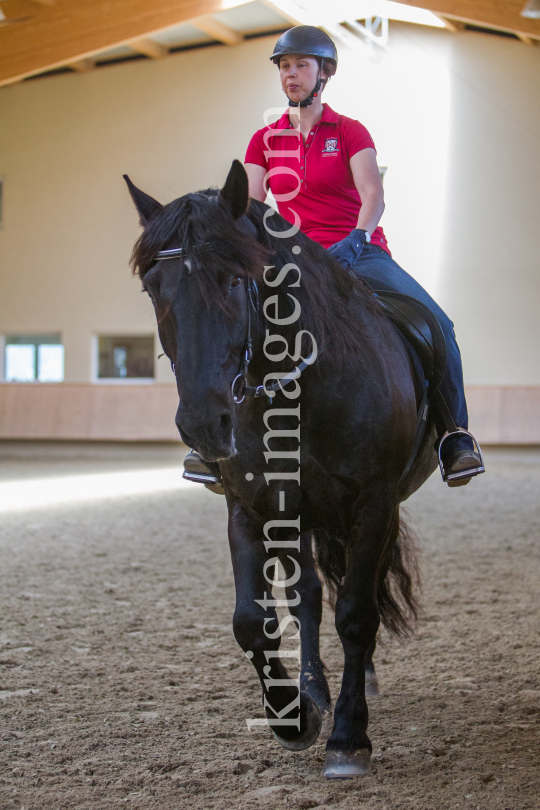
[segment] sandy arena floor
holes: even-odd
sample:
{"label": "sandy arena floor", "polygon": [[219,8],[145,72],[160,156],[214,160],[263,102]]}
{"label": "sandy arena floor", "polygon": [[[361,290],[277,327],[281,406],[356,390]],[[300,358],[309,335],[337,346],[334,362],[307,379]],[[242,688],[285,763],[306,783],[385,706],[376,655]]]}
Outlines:
{"label": "sandy arena floor", "polygon": [[[540,808],[540,686],[539,583],[540,451],[493,450],[487,453],[488,473],[465,489],[449,491],[435,475],[411,501],[408,512],[421,537],[425,616],[415,637],[405,644],[386,639],[376,658],[382,694],[370,700],[370,731],[374,747],[372,776],[356,782],[326,782],[320,775],[325,746],[320,744],[299,755],[286,752],[263,730],[248,732],[245,719],[262,716],[258,686],[251,668],[234,641],[231,628],[234,592],[226,538],[224,500],[195,485],[181,486],[178,448],[67,448],[62,458],[46,447],[0,447],[0,559],[1,563],[0,686],[0,810],[149,808],[163,810],[241,810],[307,808],[526,810]],[[334,697],[340,680],[340,647],[328,610],[324,622],[322,645]]]}

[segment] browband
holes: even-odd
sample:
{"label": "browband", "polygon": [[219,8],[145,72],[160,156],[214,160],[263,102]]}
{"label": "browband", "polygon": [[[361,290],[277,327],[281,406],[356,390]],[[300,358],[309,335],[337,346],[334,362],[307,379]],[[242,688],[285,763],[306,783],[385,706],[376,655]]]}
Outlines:
{"label": "browband", "polygon": [[178,258],[183,255],[183,247],[164,250],[160,250],[154,257],[154,261],[160,261],[169,259]]}
{"label": "browband", "polygon": [[[166,250],[160,250],[154,257],[154,261],[162,261],[170,259],[179,258],[183,255],[184,249],[180,247]],[[258,234],[255,225],[250,221],[248,217],[243,215],[237,223],[240,231],[257,239]],[[210,243],[204,243],[207,247],[212,245]]]}

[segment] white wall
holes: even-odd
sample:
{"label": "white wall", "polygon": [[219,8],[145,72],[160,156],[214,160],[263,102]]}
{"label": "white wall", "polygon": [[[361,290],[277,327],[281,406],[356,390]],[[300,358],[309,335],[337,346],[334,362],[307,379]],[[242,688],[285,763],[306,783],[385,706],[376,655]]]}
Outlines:
{"label": "white wall", "polygon": [[[264,109],[284,103],[274,66],[267,59],[274,40],[263,38],[234,48],[218,47],[182,53],[160,61],[140,61],[87,73],[53,77],[0,88],[0,176],[4,178],[4,223],[0,233],[0,332],[62,332],[66,349],[66,381],[82,382],[90,380],[91,335],[98,333],[146,333],[155,331],[152,309],[127,267],[130,251],[138,232],[136,217],[121,176],[127,171],[135,183],[163,202],[204,186],[222,183],[233,157],[242,158],[251,133],[261,126]],[[469,33],[462,34],[393,23],[387,55],[366,48],[361,54],[341,50],[339,72],[325,93],[329,103],[343,113],[359,118],[370,129],[378,147],[380,164],[389,166],[385,181],[387,206],[383,221],[395,258],[436,296],[455,321],[468,384],[540,385],[540,322],[535,313],[539,310],[540,202],[540,51],[510,40]],[[165,357],[159,362],[159,380],[172,381]]]}
{"label": "white wall", "polygon": [[540,50],[512,40],[469,32],[457,34],[397,23],[391,26],[390,53],[363,56],[343,53],[341,62],[347,66],[346,86],[337,79],[328,89],[327,99],[342,111],[365,122],[378,146],[379,163],[389,167],[385,182],[387,208],[383,220],[394,257],[432,293],[454,321],[463,357],[466,382],[470,385],[540,385],[540,224]]}

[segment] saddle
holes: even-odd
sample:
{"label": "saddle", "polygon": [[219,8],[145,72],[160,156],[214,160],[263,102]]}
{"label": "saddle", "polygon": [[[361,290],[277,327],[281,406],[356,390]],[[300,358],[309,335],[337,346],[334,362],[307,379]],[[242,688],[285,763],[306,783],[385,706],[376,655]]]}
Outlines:
{"label": "saddle", "polygon": [[442,380],[446,366],[446,342],[440,325],[436,317],[425,305],[413,298],[404,294],[388,290],[373,290],[374,294],[388,317],[415,352],[421,364],[424,376],[432,392],[439,387]]}

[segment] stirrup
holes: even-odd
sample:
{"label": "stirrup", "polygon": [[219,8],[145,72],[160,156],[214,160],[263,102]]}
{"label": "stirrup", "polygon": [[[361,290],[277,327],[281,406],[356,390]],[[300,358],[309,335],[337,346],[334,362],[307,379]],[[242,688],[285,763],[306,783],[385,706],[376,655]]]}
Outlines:
{"label": "stirrup", "polygon": [[182,477],[185,479],[195,483],[199,483],[207,485],[222,485],[221,479],[216,476],[211,475],[211,474],[193,473],[184,470]]}
{"label": "stirrup", "polygon": [[[438,451],[439,466],[443,481],[451,487],[454,487],[466,485],[471,479],[477,475],[485,472],[483,456],[479,443],[471,433],[465,429],[459,427],[454,431],[446,431],[440,441]],[[462,433],[470,437],[480,458],[481,465],[469,469],[461,470],[455,473],[447,474],[443,465],[441,450],[445,441],[451,436],[455,436],[457,433]]]}
{"label": "stirrup", "polygon": [[[192,450],[186,457],[184,461],[184,469],[182,477],[187,480],[196,483],[202,484],[208,489],[216,494],[224,495],[223,483],[219,474],[213,473],[211,466],[201,458],[199,454]],[[194,466],[200,469],[186,469],[186,460],[189,468],[191,461],[195,462]]]}
{"label": "stirrup", "polygon": [[183,478],[192,482],[197,483],[204,484],[206,488],[215,494],[224,495],[225,491],[221,479],[215,476],[192,473],[184,471],[182,475]]}

